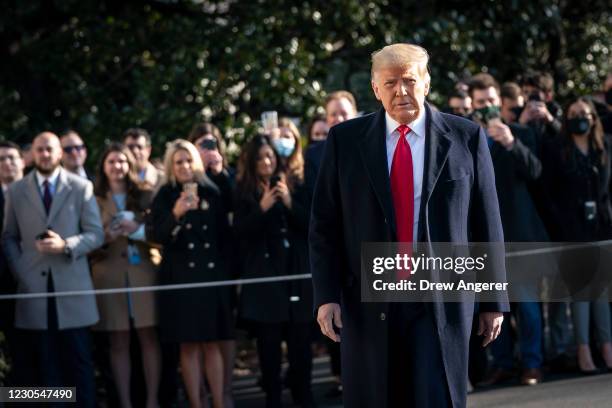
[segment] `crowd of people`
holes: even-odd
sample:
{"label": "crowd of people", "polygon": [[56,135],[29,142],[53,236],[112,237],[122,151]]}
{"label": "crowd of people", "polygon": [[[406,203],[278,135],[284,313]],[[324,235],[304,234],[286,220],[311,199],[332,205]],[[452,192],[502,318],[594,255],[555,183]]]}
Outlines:
{"label": "crowd of people", "polygon": [[[359,115],[355,98],[348,91],[335,91],[325,100],[325,115],[312,118],[304,138],[294,120],[282,118],[244,143],[235,168],[228,161],[222,132],[210,123],[197,123],[189,134],[168,143],[161,163],[151,159],[152,137],[140,127],[126,130],[121,139],[106,146],[93,173],[86,166],[86,141],[73,129],[57,135],[46,130],[34,137],[27,152],[11,141],[0,141],[0,197],[2,225],[1,293],[16,295],[171,285],[194,285],[171,290],[37,297],[0,301],[0,322],[11,367],[6,385],[76,386],[79,406],[96,406],[95,372],[121,408],[133,406],[134,377],[141,374],[147,407],[171,406],[176,398],[177,381],[181,378],[190,406],[233,407],[232,381],[236,352],[236,329],[255,339],[267,407],[280,407],[283,387],[288,387],[296,406],[314,406],[311,384],[313,342],[323,342],[314,323],[311,280],[301,279],[234,286],[200,287],[199,283],[244,278],[309,274],[308,237],[311,200],[329,128]],[[612,239],[612,206],[610,199],[612,112],[612,73],[605,79],[603,98],[573,97],[563,109],[555,100],[553,79],[549,74],[533,71],[516,82],[498,83],[490,74],[480,73],[456,86],[442,111],[477,122],[487,130],[506,242],[593,241]],[[489,358],[479,346],[472,347],[470,378],[475,385],[485,387],[517,378],[526,386],[540,383],[545,363],[557,370],[573,369],[587,375],[612,369],[612,352],[610,303],[606,298],[591,302],[554,303],[522,302],[511,305],[515,320],[505,319],[501,335],[489,348]],[[342,395],[339,344],[328,341],[326,345],[336,383],[330,395]],[[550,328],[550,350],[544,350],[543,332],[546,325]],[[289,371],[282,373],[285,341]],[[477,361],[489,361],[486,371]],[[515,368],[517,349],[520,371]]]}

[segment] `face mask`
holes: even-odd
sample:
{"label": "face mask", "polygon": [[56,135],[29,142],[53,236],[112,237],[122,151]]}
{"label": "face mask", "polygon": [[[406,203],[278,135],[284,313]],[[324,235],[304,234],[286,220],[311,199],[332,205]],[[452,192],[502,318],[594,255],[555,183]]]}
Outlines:
{"label": "face mask", "polygon": [[515,116],[515,120],[517,123],[519,119],[522,112],[524,108],[522,107],[515,107],[510,109],[512,111]]}
{"label": "face mask", "polygon": [[474,110],[473,114],[473,118],[485,124],[490,120],[496,118],[500,118],[500,108],[497,106],[487,106],[482,108]]}
{"label": "face mask", "polygon": [[605,92],[605,100],[607,105],[612,105],[612,87]]}
{"label": "face mask", "polygon": [[288,158],[293,152],[295,148],[295,138],[277,138],[272,141],[273,146],[276,151],[280,157],[284,158]]}
{"label": "face mask", "polygon": [[589,131],[591,126],[588,119],[584,117],[576,117],[578,118],[567,119],[567,129],[570,134],[579,135],[586,135]]}

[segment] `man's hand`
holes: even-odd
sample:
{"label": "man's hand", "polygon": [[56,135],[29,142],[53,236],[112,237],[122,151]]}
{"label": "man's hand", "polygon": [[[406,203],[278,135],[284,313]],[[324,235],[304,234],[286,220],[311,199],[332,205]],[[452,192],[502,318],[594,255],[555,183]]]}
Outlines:
{"label": "man's hand", "polygon": [[331,339],[335,342],[340,342],[340,336],[334,332],[334,323],[337,328],[342,328],[341,313],[340,305],[336,303],[328,303],[323,305],[318,308],[317,321],[319,323],[321,330],[323,334]]}
{"label": "man's hand", "polygon": [[55,232],[51,230],[47,230],[48,237],[41,240],[37,240],[35,244],[38,251],[45,254],[62,254],[66,245],[64,239]]}
{"label": "man's hand", "polygon": [[499,120],[490,120],[488,123],[487,130],[491,138],[495,141],[501,144],[504,148],[509,149],[511,148],[514,142],[514,138],[510,129],[510,128]]}
{"label": "man's hand", "polygon": [[484,336],[482,346],[485,347],[497,338],[501,331],[503,320],[503,313],[499,312],[483,312],[479,314],[479,324],[478,335]]}

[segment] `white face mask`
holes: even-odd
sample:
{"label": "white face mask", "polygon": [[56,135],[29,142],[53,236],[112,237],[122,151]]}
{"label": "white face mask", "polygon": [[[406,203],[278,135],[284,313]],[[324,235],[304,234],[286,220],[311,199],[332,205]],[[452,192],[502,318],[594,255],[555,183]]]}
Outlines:
{"label": "white face mask", "polygon": [[294,138],[277,138],[272,141],[274,148],[281,158],[288,158],[292,154],[295,149],[296,142]]}

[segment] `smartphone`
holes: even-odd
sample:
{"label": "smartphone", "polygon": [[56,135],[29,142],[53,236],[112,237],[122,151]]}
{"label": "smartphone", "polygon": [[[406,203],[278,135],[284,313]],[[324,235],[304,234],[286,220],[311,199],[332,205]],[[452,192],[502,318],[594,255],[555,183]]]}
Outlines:
{"label": "smartphone", "polygon": [[218,147],[216,139],[203,139],[199,144],[200,148],[204,150],[217,150]]}
{"label": "smartphone", "polygon": [[539,92],[532,92],[528,97],[528,101],[533,102],[543,102]]}
{"label": "smartphone", "polygon": [[185,191],[190,199],[195,199],[196,196],[197,198],[197,187],[198,187],[197,183],[191,182],[183,184],[183,191]]}
{"label": "smartphone", "polygon": [[278,128],[278,115],[277,111],[266,111],[261,114],[261,118],[262,124],[264,131],[268,132],[276,128]]}
{"label": "smartphone", "polygon": [[275,175],[270,178],[270,189],[274,188],[280,180],[280,177],[277,175]]}
{"label": "smartphone", "polygon": [[45,231],[39,234],[34,238],[37,240],[42,240],[48,238],[50,238],[50,235],[48,231]]}

